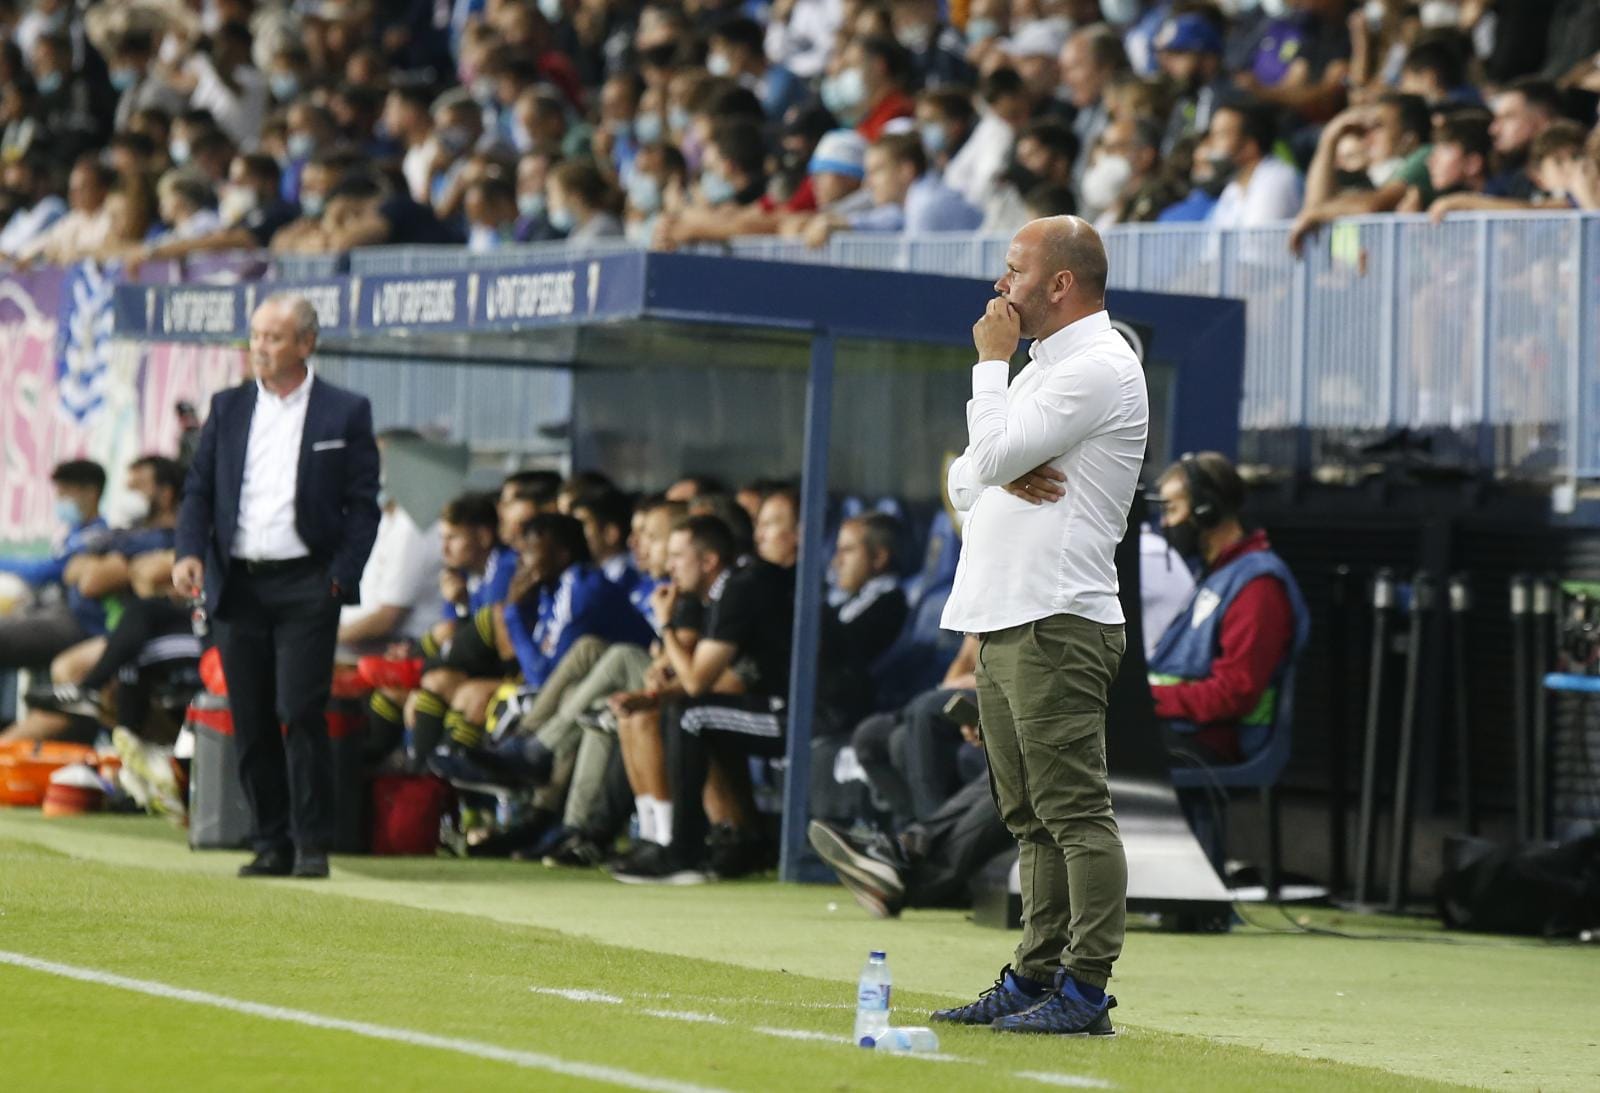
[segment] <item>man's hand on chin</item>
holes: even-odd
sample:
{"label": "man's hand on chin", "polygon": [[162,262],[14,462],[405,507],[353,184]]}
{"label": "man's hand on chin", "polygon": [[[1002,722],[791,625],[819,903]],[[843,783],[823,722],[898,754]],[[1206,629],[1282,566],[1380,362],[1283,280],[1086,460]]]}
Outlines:
{"label": "man's hand on chin", "polygon": [[987,306],[985,313],[973,327],[974,344],[980,361],[997,360],[1009,361],[1016,351],[1020,340],[1020,317],[1007,298],[996,296]]}

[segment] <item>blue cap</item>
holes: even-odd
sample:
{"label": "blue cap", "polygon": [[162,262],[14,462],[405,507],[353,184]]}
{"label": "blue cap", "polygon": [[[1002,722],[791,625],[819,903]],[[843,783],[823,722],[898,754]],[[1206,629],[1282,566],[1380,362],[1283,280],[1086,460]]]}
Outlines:
{"label": "blue cap", "polygon": [[1203,16],[1195,13],[1186,13],[1168,19],[1160,28],[1152,42],[1157,51],[1221,54],[1223,49],[1221,36],[1212,22]]}
{"label": "blue cap", "polygon": [[864,160],[867,147],[865,139],[856,131],[849,129],[838,129],[824,134],[817,145],[808,166],[808,174],[831,173],[859,180],[864,178]]}

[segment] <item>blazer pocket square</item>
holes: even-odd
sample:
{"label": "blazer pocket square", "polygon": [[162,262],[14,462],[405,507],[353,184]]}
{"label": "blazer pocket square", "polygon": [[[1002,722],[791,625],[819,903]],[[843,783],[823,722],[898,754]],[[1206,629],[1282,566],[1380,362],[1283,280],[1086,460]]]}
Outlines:
{"label": "blazer pocket square", "polygon": [[312,452],[326,451],[345,448],[347,443],[345,439],[333,439],[316,442],[312,445]]}

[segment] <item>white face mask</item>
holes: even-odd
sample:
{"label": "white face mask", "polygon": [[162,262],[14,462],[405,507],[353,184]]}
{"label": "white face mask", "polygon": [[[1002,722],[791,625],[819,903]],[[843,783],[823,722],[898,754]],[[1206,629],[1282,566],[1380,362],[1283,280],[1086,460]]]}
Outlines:
{"label": "white face mask", "polygon": [[1086,205],[1095,210],[1105,210],[1114,203],[1132,177],[1133,167],[1127,157],[1119,155],[1102,155],[1086,170],[1080,184],[1081,195]]}
{"label": "white face mask", "polygon": [[1386,13],[1386,4],[1381,0],[1368,0],[1364,6],[1364,14],[1369,27],[1375,28],[1381,25]]}
{"label": "white face mask", "polygon": [[1459,20],[1459,3],[1454,0],[1424,0],[1419,9],[1420,20],[1423,27],[1429,29],[1457,26]]}
{"label": "white face mask", "polygon": [[1133,23],[1141,15],[1142,5],[1141,0],[1100,0],[1100,8],[1104,21],[1123,26]]}
{"label": "white face mask", "polygon": [[113,504],[108,515],[109,522],[115,527],[132,527],[148,519],[151,510],[150,499],[141,492],[130,490],[124,492]]}
{"label": "white face mask", "polygon": [[1380,188],[1387,184],[1396,174],[1405,161],[1402,157],[1396,157],[1370,165],[1367,173],[1374,186]]}
{"label": "white face mask", "polygon": [[218,209],[219,215],[225,224],[234,225],[238,223],[258,206],[259,200],[255,191],[247,187],[230,185],[223,192]]}

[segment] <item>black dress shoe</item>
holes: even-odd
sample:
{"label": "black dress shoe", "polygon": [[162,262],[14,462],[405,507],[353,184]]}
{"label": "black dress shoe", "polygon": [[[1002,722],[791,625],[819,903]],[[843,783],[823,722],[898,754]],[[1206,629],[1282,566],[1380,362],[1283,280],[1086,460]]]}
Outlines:
{"label": "black dress shoe", "polygon": [[298,878],[325,878],[329,876],[329,861],[326,852],[306,850],[297,850],[293,861],[292,876]]}
{"label": "black dress shoe", "polygon": [[237,875],[241,877],[278,876],[289,876],[293,868],[294,862],[291,852],[285,847],[258,852],[253,859],[240,867]]}

